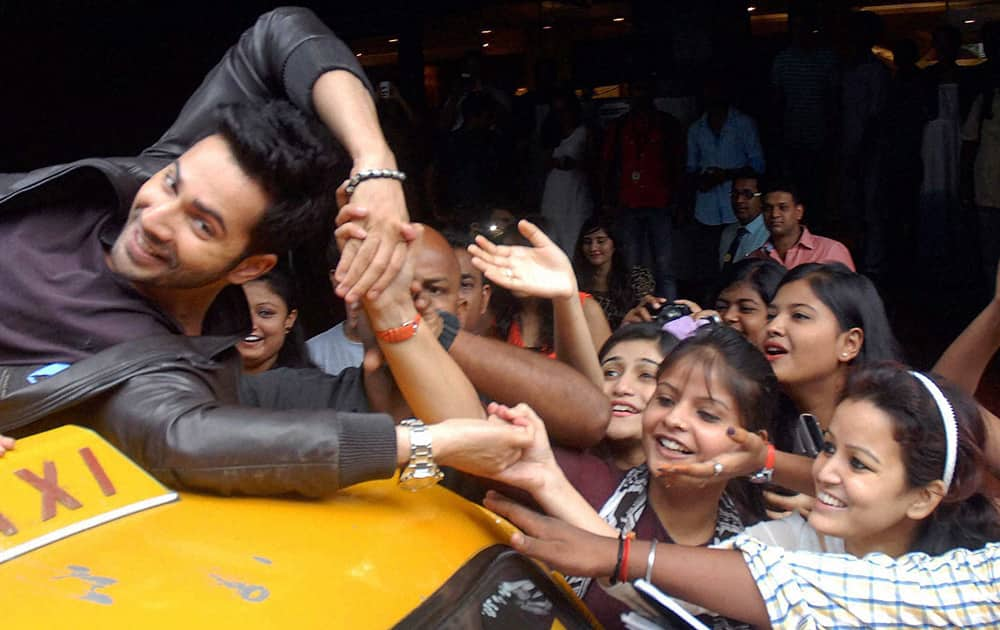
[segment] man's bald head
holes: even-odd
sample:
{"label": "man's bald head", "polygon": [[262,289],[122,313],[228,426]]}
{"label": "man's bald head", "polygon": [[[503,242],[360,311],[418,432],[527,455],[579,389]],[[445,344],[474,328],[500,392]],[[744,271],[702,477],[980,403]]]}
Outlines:
{"label": "man's bald head", "polygon": [[419,285],[419,294],[415,297],[425,299],[436,309],[454,314],[458,312],[460,277],[460,269],[458,261],[450,244],[440,233],[432,228],[424,226],[421,236],[412,246],[410,254],[412,260],[414,276],[414,283]]}

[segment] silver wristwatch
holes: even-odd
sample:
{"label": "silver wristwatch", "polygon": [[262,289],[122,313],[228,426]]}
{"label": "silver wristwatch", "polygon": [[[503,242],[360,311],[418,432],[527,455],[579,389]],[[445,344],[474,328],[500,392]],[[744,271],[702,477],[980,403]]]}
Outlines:
{"label": "silver wristwatch", "polygon": [[401,426],[409,427],[410,451],[410,457],[406,466],[400,475],[399,483],[402,488],[412,491],[417,491],[435,485],[445,476],[434,461],[433,457],[430,431],[421,420],[410,418],[400,422]]}

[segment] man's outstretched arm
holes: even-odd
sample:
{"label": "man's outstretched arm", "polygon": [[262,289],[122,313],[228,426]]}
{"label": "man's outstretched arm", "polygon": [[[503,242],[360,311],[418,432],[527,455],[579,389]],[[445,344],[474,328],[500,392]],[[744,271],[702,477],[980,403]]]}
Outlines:
{"label": "man's outstretched arm", "polygon": [[479,392],[496,401],[511,407],[523,402],[531,406],[543,420],[550,437],[554,443],[575,448],[586,448],[594,445],[604,437],[610,418],[610,404],[608,398],[582,374],[569,366],[536,353],[495,339],[477,336],[463,330],[458,333],[449,351],[450,355],[462,369]]}
{"label": "man's outstretched arm", "polygon": [[[274,98],[286,98],[304,111],[312,113],[322,120],[352,159],[351,174],[367,169],[396,169],[395,159],[381,131],[371,93],[371,86],[354,54],[326,25],[307,9],[286,7],[273,10],[261,16],[209,73],[194,94],[189,98],[176,121],[158,142],[143,152],[144,157],[172,160],[214,128],[214,111],[220,103],[259,102]],[[354,302],[372,288],[382,290],[400,269],[405,252],[404,236],[408,217],[401,185],[397,180],[380,178],[364,181],[355,191],[350,203],[367,210],[367,217],[358,223],[369,231],[365,241],[353,240],[346,247],[338,273],[341,286],[337,292]]]}

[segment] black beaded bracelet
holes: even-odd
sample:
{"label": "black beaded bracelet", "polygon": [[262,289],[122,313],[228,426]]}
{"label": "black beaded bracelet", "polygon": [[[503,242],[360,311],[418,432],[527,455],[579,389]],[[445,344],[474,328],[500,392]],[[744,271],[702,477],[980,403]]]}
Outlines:
{"label": "black beaded bracelet", "polygon": [[615,567],[610,579],[610,584],[617,584],[623,558],[625,536],[624,528],[619,530],[618,545],[617,559]]}
{"label": "black beaded bracelet", "polygon": [[384,178],[393,179],[403,182],[407,179],[406,175],[401,171],[393,169],[366,169],[358,172],[349,179],[345,191],[349,197],[351,196],[359,184],[364,181],[372,179]]}

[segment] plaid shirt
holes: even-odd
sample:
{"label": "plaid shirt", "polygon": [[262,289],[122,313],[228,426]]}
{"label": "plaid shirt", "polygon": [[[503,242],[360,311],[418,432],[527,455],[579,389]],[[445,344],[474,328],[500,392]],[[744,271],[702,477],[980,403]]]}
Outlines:
{"label": "plaid shirt", "polygon": [[979,550],[957,549],[938,557],[915,552],[895,559],[883,554],[871,554],[861,559],[852,556],[806,552],[791,552],[768,546],[746,535],[739,535],[718,546],[741,550],[765,601],[773,627],[802,629],[859,627],[892,629],[937,627],[1000,628],[1000,543],[992,543]]}

